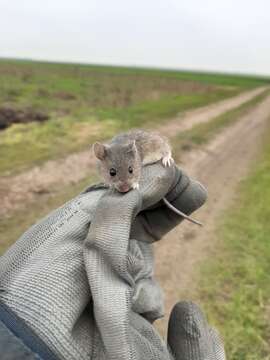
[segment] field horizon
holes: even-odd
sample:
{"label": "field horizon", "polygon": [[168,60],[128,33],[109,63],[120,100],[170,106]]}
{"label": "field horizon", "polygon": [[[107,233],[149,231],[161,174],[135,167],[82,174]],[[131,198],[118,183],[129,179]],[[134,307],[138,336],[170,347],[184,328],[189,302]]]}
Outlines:
{"label": "field horizon", "polygon": [[262,73],[244,72],[224,71],[212,69],[186,68],[166,67],[150,65],[122,64],[102,63],[101,61],[100,63],[81,61],[55,60],[33,58],[23,57],[18,57],[0,56],[0,62],[5,61],[18,62],[33,63],[48,64],[71,65],[85,66],[105,68],[110,68],[125,69],[153,71],[171,72],[182,73],[208,75],[212,75],[250,78],[254,78],[261,79],[266,81],[270,81],[270,74]]}

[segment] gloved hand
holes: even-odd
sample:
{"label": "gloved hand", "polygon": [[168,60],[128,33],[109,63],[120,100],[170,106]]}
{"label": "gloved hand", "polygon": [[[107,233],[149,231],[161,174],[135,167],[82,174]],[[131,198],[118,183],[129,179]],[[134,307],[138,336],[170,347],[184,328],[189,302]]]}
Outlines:
{"label": "gloved hand", "polygon": [[[171,358],[196,360],[205,359],[224,359],[224,355],[218,355],[219,350],[212,332],[204,320],[200,311],[193,305],[178,305],[173,312],[170,322],[168,342],[171,352],[150,323],[162,315],[163,309],[161,292],[153,277],[153,261],[152,242],[158,240],[180,222],[181,218],[165,206],[160,200],[165,196],[172,204],[185,213],[189,214],[203,204],[207,195],[199,183],[190,179],[176,167],[166,168],[158,164],[144,167],[139,190],[134,190],[124,195],[113,192],[102,186],[95,186],[90,188],[27,231],[1,258],[0,267],[0,298],[1,302],[0,319],[35,352],[39,353],[42,347],[41,356],[62,359],[104,359],[131,360],[150,359],[167,360]],[[8,321],[7,313],[11,313],[12,321]]]}

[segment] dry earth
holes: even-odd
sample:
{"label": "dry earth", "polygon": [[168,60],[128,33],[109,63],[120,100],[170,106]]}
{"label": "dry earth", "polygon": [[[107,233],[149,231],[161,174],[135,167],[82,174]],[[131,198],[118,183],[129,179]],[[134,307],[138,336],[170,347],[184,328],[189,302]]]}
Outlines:
{"label": "dry earth", "polygon": [[[0,197],[1,201],[0,216],[3,217],[8,216],[12,211],[25,208],[33,201],[40,201],[40,194],[56,191],[66,185],[76,183],[90,174],[94,167],[94,159],[91,155],[89,149],[79,153],[69,155],[64,159],[49,161],[42,166],[37,166],[16,176],[0,178]],[[236,96],[202,108],[184,113],[166,123],[166,126],[160,126],[155,129],[169,137],[186,130],[199,123],[206,122],[219,115],[244,103],[265,90],[266,88],[262,87],[241,94]]]}
{"label": "dry earth", "polygon": [[214,245],[217,240],[214,235],[215,225],[223,210],[228,207],[233,198],[237,185],[246,175],[260,148],[260,142],[264,131],[270,119],[270,95],[263,102],[233,125],[214,138],[212,142],[198,151],[192,151],[188,153],[182,166],[190,176],[199,180],[208,190],[208,201],[193,217],[203,222],[205,227],[201,228],[188,222],[183,223],[171,232],[156,245],[156,275],[164,290],[166,301],[166,317],[158,322],[157,326],[161,333],[165,334],[169,313],[174,304],[181,299],[189,299],[198,302],[195,291],[199,284],[196,280],[198,265],[214,255]]}

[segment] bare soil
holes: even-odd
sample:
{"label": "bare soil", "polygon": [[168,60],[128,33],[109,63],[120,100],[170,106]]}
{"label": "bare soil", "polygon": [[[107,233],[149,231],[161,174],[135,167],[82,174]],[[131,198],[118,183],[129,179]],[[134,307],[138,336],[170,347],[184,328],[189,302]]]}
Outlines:
{"label": "bare soil", "polygon": [[161,333],[165,335],[169,314],[174,304],[179,300],[188,299],[199,303],[200,299],[196,298],[196,288],[200,286],[198,279],[198,265],[215,255],[215,244],[218,240],[215,234],[215,228],[218,220],[221,216],[223,210],[228,207],[233,199],[238,184],[247,174],[260,148],[260,141],[270,119],[270,95],[262,103],[238,122],[226,129],[204,148],[187,153],[184,163],[180,165],[192,177],[200,181],[208,190],[208,202],[192,216],[205,223],[203,229],[188,222],[184,222],[170,233],[156,245],[156,275],[166,295],[166,314],[165,318],[157,322],[157,326]]}
{"label": "bare soil", "polygon": [[[66,156],[64,159],[49,161],[42,166],[37,166],[16,176],[0,178],[0,197],[1,201],[0,214],[1,217],[9,216],[12,211],[25,208],[33,201],[39,201],[41,194],[56,191],[66,185],[76,183],[84,178],[94,170],[95,166],[95,158],[91,155],[90,148],[85,151]],[[221,101],[215,104],[181,114],[177,117],[166,123],[166,126],[159,126],[156,130],[169,137],[186,130],[199,123],[206,122],[223,113],[238,106],[254,97],[265,90],[265,88],[259,88],[241,94],[235,97]]]}
{"label": "bare soil", "polygon": [[3,130],[15,123],[26,123],[35,121],[36,122],[41,122],[45,121],[49,119],[48,115],[39,111],[37,111],[29,109],[15,109],[11,107],[5,106],[0,108],[0,130]]}

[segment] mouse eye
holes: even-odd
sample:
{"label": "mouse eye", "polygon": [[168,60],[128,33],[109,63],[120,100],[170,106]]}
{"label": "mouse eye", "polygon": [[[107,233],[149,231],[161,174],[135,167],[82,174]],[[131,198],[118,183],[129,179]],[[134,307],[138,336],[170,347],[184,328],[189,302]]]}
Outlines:
{"label": "mouse eye", "polygon": [[115,176],[116,174],[116,169],[112,168],[111,167],[110,171],[109,171],[111,176]]}
{"label": "mouse eye", "polygon": [[133,169],[130,165],[128,169],[128,170],[131,175],[133,173]]}

